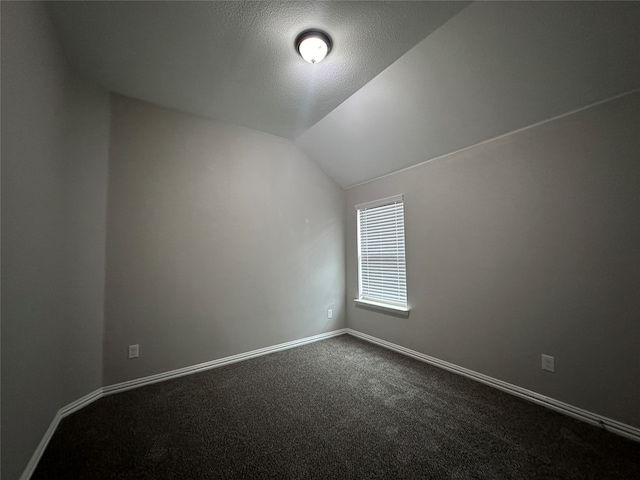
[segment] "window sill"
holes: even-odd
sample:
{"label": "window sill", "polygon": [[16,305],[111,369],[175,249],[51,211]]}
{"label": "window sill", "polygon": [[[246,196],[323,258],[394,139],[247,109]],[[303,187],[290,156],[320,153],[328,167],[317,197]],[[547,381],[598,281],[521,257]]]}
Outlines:
{"label": "window sill", "polygon": [[407,307],[398,306],[369,300],[358,299],[354,299],[357,306],[359,306],[388,313],[407,318],[409,317],[410,309]]}

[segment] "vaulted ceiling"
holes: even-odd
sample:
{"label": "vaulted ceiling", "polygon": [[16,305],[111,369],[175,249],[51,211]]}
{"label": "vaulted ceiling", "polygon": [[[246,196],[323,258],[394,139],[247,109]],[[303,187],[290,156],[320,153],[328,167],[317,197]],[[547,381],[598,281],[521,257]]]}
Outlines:
{"label": "vaulted ceiling", "polygon": [[[113,91],[168,107],[292,138],[305,131],[401,56],[466,6],[469,2],[273,2],[269,1],[189,2],[50,2],[48,6],[67,58],[75,70]],[[308,28],[319,28],[328,32],[333,40],[333,50],[323,63],[311,65],[302,60],[293,47],[297,35]]]}
{"label": "vaulted ceiling", "polygon": [[[110,90],[178,110],[291,138],[341,186],[348,187],[618,95],[640,88],[640,3],[628,2],[336,2],[48,2],[48,7],[68,62],[74,70]],[[297,34],[308,28],[321,28],[333,36],[334,48],[325,61],[314,66],[303,61],[292,48]]]}

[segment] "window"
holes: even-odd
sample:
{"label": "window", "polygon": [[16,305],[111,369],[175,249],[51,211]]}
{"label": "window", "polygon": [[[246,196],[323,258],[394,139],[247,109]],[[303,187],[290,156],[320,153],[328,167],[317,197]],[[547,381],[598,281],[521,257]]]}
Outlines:
{"label": "window", "polygon": [[388,311],[408,314],[406,279],[405,248],[404,213],[403,195],[400,195],[356,206],[357,212],[358,261],[359,295],[355,302]]}

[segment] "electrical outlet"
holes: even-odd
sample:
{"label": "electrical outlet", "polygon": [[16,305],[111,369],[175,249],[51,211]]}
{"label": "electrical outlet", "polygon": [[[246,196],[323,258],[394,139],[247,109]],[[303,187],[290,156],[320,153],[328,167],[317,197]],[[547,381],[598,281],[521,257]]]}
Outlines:
{"label": "electrical outlet", "polygon": [[128,358],[130,359],[139,357],[139,344],[134,344],[136,345],[129,345],[128,350]]}
{"label": "electrical outlet", "polygon": [[328,309],[327,312],[327,318],[330,319],[334,316],[333,315],[332,309]]}
{"label": "electrical outlet", "polygon": [[542,354],[542,369],[546,371],[553,372],[555,372],[555,364],[554,357],[548,355]]}

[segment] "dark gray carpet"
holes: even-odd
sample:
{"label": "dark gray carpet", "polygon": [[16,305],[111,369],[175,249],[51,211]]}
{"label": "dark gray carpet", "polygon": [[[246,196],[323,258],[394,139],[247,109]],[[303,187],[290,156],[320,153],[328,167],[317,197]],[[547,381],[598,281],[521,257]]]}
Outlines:
{"label": "dark gray carpet", "polygon": [[62,420],[32,479],[207,479],[230,478],[319,479],[342,478],[516,479],[640,479],[640,444],[620,437],[478,383],[346,335],[107,397]]}

